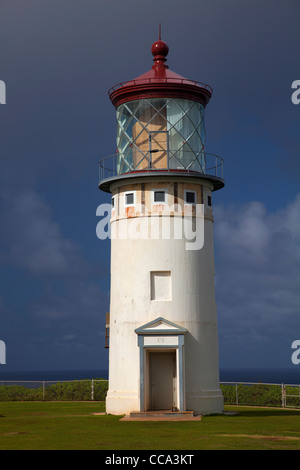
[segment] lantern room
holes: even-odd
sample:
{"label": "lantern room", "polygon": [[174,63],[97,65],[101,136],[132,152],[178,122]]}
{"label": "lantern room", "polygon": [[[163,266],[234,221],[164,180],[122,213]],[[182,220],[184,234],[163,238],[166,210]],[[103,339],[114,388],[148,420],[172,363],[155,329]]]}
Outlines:
{"label": "lantern room", "polygon": [[178,98],[149,98],[130,101],[120,105],[117,109],[117,148],[119,157],[118,166],[118,174],[130,171],[162,169],[189,170],[205,173],[204,146],[205,138],[204,115],[204,106],[200,103]]}
{"label": "lantern room", "polygon": [[166,43],[160,39],[153,44],[151,49],[154,63],[149,71],[133,80],[117,84],[109,90],[109,96],[116,109],[117,125],[116,154],[100,161],[100,188],[106,191],[106,179],[128,174],[138,174],[147,172],[160,171],[191,173],[198,174],[202,177],[208,175],[215,177],[211,180],[215,189],[223,188],[223,160],[219,157],[205,152],[205,108],[211,97],[212,93],[212,88],[203,83],[189,80],[170,70],[166,63],[169,49]]}

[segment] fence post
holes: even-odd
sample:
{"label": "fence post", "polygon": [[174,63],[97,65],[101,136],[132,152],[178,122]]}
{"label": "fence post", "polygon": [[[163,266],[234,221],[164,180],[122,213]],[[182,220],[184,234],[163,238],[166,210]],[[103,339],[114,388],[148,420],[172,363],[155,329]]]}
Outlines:
{"label": "fence post", "polygon": [[45,400],[45,381],[43,381],[43,400]]}
{"label": "fence post", "polygon": [[94,381],[92,378],[91,383],[91,400],[94,401]]}
{"label": "fence post", "polygon": [[238,407],[238,384],[236,384],[236,404]]}

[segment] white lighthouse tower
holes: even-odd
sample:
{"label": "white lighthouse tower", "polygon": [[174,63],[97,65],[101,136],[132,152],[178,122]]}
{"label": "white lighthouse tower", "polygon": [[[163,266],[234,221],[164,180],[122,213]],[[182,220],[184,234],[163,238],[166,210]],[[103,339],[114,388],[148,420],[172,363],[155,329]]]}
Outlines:
{"label": "white lighthouse tower", "polygon": [[204,84],[186,79],[170,70],[166,64],[168,45],[160,39],[151,46],[154,63],[150,71],[133,80],[118,84],[108,92],[117,114],[117,153],[113,156],[105,158],[100,162],[100,189],[112,194],[111,233],[111,286],[109,350],[109,388],[106,401],[106,412],[113,414],[128,414],[134,411],[146,412],[162,410],[172,412],[192,411],[196,414],[223,412],[223,399],[219,384],[219,364],[217,318],[215,301],[214,270],[212,192],[224,187],[222,159],[204,151],[205,136],[204,113],[212,94],[211,88]]}

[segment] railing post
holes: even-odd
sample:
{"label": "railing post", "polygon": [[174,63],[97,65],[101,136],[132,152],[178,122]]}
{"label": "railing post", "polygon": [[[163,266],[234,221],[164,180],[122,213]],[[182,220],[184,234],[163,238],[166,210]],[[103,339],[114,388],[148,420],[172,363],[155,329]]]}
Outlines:
{"label": "railing post", "polygon": [[94,401],[94,381],[92,378],[91,383],[91,400]]}
{"label": "railing post", "polygon": [[236,382],[236,404],[238,407],[238,385]]}
{"label": "railing post", "polygon": [[45,381],[43,381],[43,400],[45,400]]}

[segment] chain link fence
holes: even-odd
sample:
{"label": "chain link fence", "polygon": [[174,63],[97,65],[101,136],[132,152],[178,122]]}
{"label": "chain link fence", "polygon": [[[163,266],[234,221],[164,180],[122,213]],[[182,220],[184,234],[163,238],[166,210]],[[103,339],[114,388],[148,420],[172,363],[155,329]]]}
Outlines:
{"label": "chain link fence", "polygon": [[82,379],[84,380],[62,381],[0,381],[0,401],[71,401],[104,401],[105,399],[108,387],[108,380],[104,379]]}
{"label": "chain link fence", "polygon": [[296,408],[300,407],[300,385],[286,384],[255,383],[247,382],[221,382],[221,388],[224,399],[224,404],[229,405],[251,406],[280,407],[286,408],[291,407]]}
{"label": "chain link fence", "polygon": [[[0,401],[104,401],[108,390],[108,380],[104,379],[87,379],[83,380],[61,381],[0,381]],[[259,383],[241,382],[221,382],[220,386],[223,394],[225,405],[278,407],[289,408],[287,407],[300,408],[300,385]]]}

